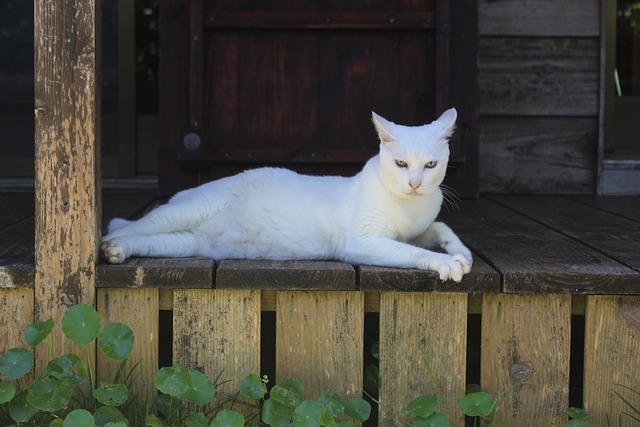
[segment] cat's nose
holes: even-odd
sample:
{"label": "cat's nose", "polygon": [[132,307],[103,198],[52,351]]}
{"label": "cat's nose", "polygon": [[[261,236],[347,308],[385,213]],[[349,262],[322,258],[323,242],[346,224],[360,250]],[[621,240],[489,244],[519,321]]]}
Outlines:
{"label": "cat's nose", "polygon": [[417,190],[421,185],[421,183],[420,182],[414,183],[415,182],[411,182],[409,183],[410,187],[414,190]]}

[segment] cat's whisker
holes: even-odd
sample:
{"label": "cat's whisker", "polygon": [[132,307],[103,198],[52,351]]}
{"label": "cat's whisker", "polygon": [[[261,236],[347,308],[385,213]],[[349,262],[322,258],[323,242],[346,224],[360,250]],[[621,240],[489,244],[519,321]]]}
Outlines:
{"label": "cat's whisker", "polygon": [[449,207],[450,207],[456,211],[459,211],[460,209],[459,203],[460,199],[459,195],[456,190],[446,185],[442,184],[440,186],[443,196],[443,204],[449,213],[450,212]]}

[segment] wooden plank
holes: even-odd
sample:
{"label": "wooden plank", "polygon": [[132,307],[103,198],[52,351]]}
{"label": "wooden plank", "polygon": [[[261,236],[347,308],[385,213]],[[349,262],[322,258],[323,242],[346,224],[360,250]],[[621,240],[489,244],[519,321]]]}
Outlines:
{"label": "wooden plank", "polygon": [[361,397],[363,388],[364,296],[362,292],[334,291],[318,291],[314,292],[300,291],[283,291],[276,294],[276,382],[291,378],[299,380],[305,388],[305,397],[312,399],[318,398],[322,392],[331,391],[340,395],[342,399],[351,399]]}
{"label": "wooden plank", "polygon": [[485,193],[556,194],[593,194],[595,190],[596,174],[596,153],[598,129],[597,118],[585,117],[484,117],[480,118],[479,127],[479,159],[482,176],[480,183],[480,190]]}
{"label": "wooden plank", "polygon": [[481,115],[529,116],[534,115],[569,116],[598,116],[600,51],[598,38],[575,38],[481,37],[479,43],[479,66],[478,85],[480,92],[480,103],[479,110]]}
{"label": "wooden plank", "polygon": [[34,256],[34,222],[32,218],[27,218],[10,227],[0,231],[0,268],[0,288],[9,288],[34,287],[35,279]]}
{"label": "wooden plank", "polygon": [[356,270],[351,265],[339,262],[329,261],[267,261],[245,260],[221,260],[216,273],[216,288],[221,289],[226,288],[230,289],[291,290],[355,290]]}
{"label": "wooden plank", "polygon": [[440,281],[436,272],[412,269],[404,269],[370,266],[358,266],[359,289],[363,291],[374,291],[387,292],[392,291],[415,292],[465,292],[469,293],[500,292],[501,281],[499,273],[492,268],[476,255],[474,259],[474,264],[471,272],[465,275],[460,283],[449,281]]}
{"label": "wooden plank", "polygon": [[28,348],[27,344],[24,340],[23,332],[28,325],[34,321],[34,293],[33,289],[0,289],[0,323],[2,327],[0,330],[0,355],[4,354],[6,350],[17,347]]}
{"label": "wooden plank", "polygon": [[[227,383],[217,385],[217,398],[233,397],[239,389],[240,381],[249,373],[260,373],[260,292],[252,290],[227,290],[175,289],[174,294],[174,319],[173,362],[202,372],[214,382],[220,374],[219,381]],[[235,410],[244,411],[246,415],[253,415],[252,409],[236,405]]]}
{"label": "wooden plank", "polygon": [[[554,196],[491,196],[492,199],[516,211],[571,237],[635,270],[640,272],[640,223],[605,212],[596,208],[592,208],[564,197]],[[620,284],[614,284],[608,293],[615,294],[620,293]],[[640,282],[635,288],[635,292],[640,293]]]}
{"label": "wooden plank", "polygon": [[595,37],[600,35],[600,2],[596,1],[572,0],[557,2],[549,0],[513,0],[507,1],[479,0],[479,26],[481,35],[502,36],[568,36]]}
{"label": "wooden plank", "polygon": [[510,390],[499,399],[495,425],[563,426],[566,422],[569,392],[570,337],[571,295],[498,295],[486,294],[483,301],[481,371],[481,388],[495,396],[503,390]]}
{"label": "wooden plank", "polygon": [[628,413],[632,412],[614,392],[619,393],[637,406],[638,396],[623,387],[628,387],[637,392],[640,388],[640,377],[638,373],[638,356],[640,352],[640,297],[606,296],[587,296],[585,323],[584,407],[591,413],[589,420],[590,425],[620,425],[630,425],[631,419],[622,415],[624,412]]}
{"label": "wooden plank", "polygon": [[449,224],[475,253],[480,253],[487,262],[501,273],[503,278],[502,291],[506,293],[557,293],[590,294],[609,293],[613,289],[621,293],[637,293],[639,276],[637,272],[586,246],[549,228],[484,198],[477,200],[466,200],[461,207],[463,213],[449,219]]}
{"label": "wooden plank", "polygon": [[[464,417],[458,407],[458,401],[465,393],[466,377],[467,311],[467,294],[459,293],[422,293],[386,292],[381,295],[380,308],[380,366],[381,382],[380,399],[382,406],[380,417],[380,426],[393,426],[400,425],[389,408],[401,415],[406,405],[419,396],[426,393],[433,393],[439,396],[437,411],[445,414],[453,425],[464,425]],[[433,387],[427,370],[423,363],[422,355],[434,373],[437,387]]]}
{"label": "wooden plank", "polygon": [[608,212],[636,221],[640,221],[640,197],[636,196],[586,196],[568,196],[572,199],[591,206],[597,207]]}
{"label": "wooden plank", "polygon": [[325,30],[350,29],[403,30],[412,29],[428,30],[434,28],[434,17],[432,12],[380,11],[341,11],[337,10],[325,11],[305,11],[287,10],[285,14],[280,10],[243,10],[239,11],[225,10],[213,10],[208,12],[205,23],[207,28],[224,29],[304,29]]}
{"label": "wooden plank", "polygon": [[[35,50],[35,167],[36,171],[35,308],[37,321],[52,318],[58,322],[69,305],[80,303],[95,304],[95,266],[98,256],[101,200],[100,187],[101,172],[100,163],[101,143],[100,128],[100,30],[101,4],[92,0],[35,2],[34,18]],[[54,355],[62,354],[70,345],[60,332],[55,331],[52,351]],[[52,349],[36,348],[37,366],[44,367]]]}
{"label": "wooden plank", "polygon": [[212,289],[214,280],[215,261],[211,259],[197,258],[174,259],[170,258],[131,258],[120,264],[111,264],[101,263],[97,267],[96,287],[109,288],[115,288],[119,287],[130,288],[205,288]]}
{"label": "wooden plank", "polygon": [[[133,382],[129,391],[135,396],[140,404],[151,404],[158,391],[153,382],[158,369],[159,305],[159,295],[157,289],[99,289],[97,293],[97,309],[102,318],[102,327],[112,322],[118,322],[129,326],[133,331],[135,339],[132,353],[124,365],[123,376],[132,373]],[[121,363],[109,360],[102,352],[98,351],[97,366],[96,374],[99,381],[114,382]],[[125,382],[121,377],[118,382]]]}

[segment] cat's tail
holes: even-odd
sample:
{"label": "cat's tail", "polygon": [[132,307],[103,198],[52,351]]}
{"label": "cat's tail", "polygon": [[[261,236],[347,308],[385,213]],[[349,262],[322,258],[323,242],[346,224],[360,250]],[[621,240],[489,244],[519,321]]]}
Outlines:
{"label": "cat's tail", "polygon": [[133,221],[126,220],[122,218],[113,218],[109,224],[108,229],[108,234],[110,234],[122,228],[132,222]]}

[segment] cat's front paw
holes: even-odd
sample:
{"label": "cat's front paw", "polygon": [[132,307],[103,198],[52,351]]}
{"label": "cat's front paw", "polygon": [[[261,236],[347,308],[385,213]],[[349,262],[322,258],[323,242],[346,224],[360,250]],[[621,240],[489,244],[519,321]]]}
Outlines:
{"label": "cat's front paw", "polygon": [[123,263],[126,258],[126,254],[124,248],[119,244],[115,242],[109,241],[104,241],[101,246],[102,256],[106,261],[112,264],[118,264]]}
{"label": "cat's front paw", "polygon": [[472,261],[462,254],[457,254],[452,256],[446,255],[441,256],[434,260],[430,260],[427,266],[427,269],[435,271],[439,274],[439,278],[443,281],[450,280],[457,282],[461,282],[463,275],[471,271]]}

